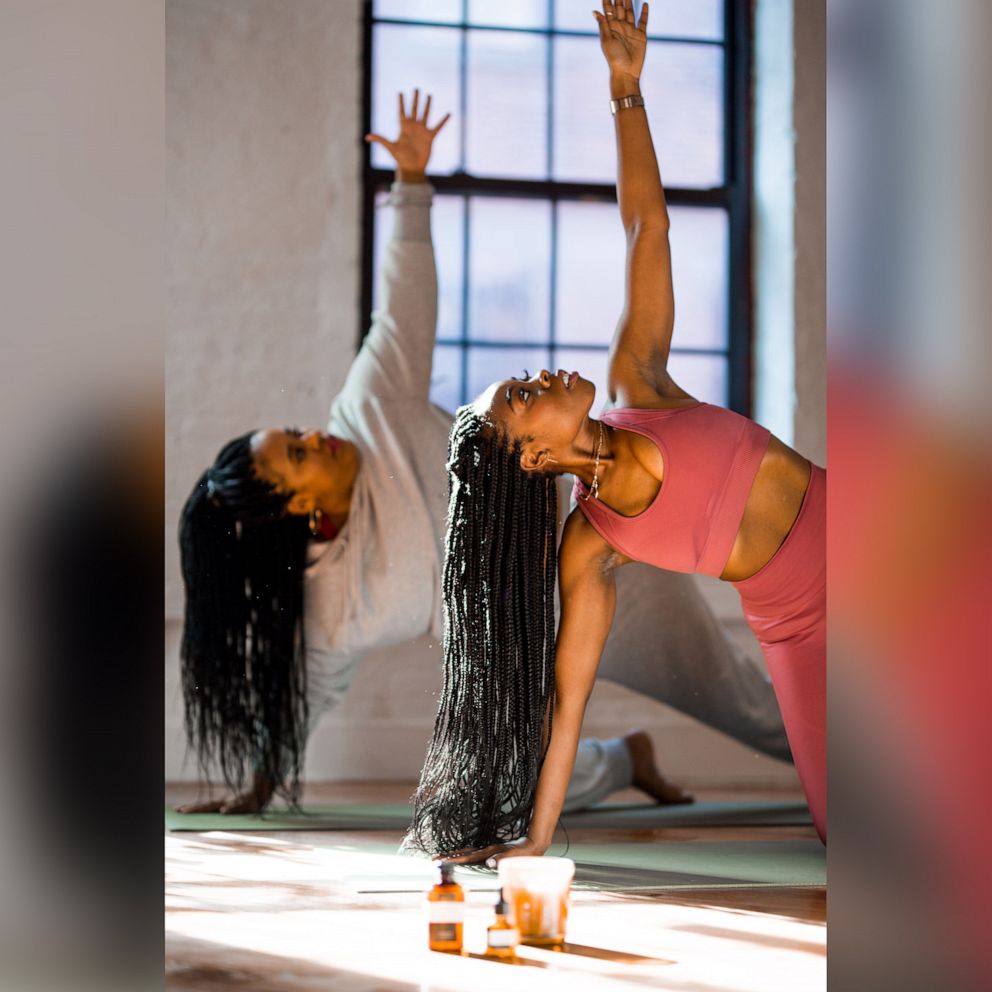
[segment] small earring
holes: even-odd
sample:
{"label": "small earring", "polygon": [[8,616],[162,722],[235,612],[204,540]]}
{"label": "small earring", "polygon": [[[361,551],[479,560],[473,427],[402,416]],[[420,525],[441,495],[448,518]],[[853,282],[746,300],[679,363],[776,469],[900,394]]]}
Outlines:
{"label": "small earring", "polygon": [[319,508],[315,507],[310,511],[309,520],[309,527],[310,531],[313,536],[318,536],[321,532],[322,513]]}

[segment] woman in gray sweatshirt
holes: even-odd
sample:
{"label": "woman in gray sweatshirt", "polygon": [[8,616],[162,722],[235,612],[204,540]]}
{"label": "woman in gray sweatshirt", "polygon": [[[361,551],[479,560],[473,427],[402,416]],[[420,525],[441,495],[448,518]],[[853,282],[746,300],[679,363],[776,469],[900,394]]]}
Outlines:
{"label": "woman in gray sweatshirt", "polygon": [[[182,655],[187,736],[204,773],[218,766],[231,795],[179,807],[181,812],[262,810],[276,790],[296,803],[306,741],[318,718],[344,696],[365,651],[405,642],[428,632],[442,637],[440,579],[448,497],[445,463],[451,416],[429,402],[437,310],[437,280],[430,226],[431,187],[424,177],[433,141],[448,118],[429,126],[430,96],[420,108],[417,90],[408,114],[400,96],[400,133],[395,141],[370,134],[394,156],[398,170],[389,201],[395,220],[381,272],[380,306],[344,385],[331,404],[326,430],[260,429],[229,441],[197,483],[182,512],[180,538],[186,595]],[[766,753],[787,760],[789,753],[771,684],[762,668],[728,640],[689,577],[647,569],[619,583],[617,620],[600,669],[604,676],[663,701]],[[657,771],[647,736],[635,733],[614,740],[582,742],[566,806],[570,810],[595,803],[614,790],[634,783],[664,803],[690,799]]]}

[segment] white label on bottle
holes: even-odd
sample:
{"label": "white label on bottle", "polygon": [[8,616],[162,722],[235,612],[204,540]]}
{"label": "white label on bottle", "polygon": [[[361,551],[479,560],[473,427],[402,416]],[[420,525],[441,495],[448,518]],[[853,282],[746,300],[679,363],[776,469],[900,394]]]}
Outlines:
{"label": "white label on bottle", "polygon": [[464,919],[464,903],[452,901],[426,902],[429,923],[462,923]]}
{"label": "white label on bottle", "polygon": [[516,928],[488,931],[488,945],[490,948],[499,949],[514,947],[519,943],[519,933]]}

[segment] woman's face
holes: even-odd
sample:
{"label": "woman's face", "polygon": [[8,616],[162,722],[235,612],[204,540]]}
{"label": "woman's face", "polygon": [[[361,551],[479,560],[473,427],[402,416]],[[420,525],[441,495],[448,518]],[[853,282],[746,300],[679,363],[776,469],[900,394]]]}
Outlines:
{"label": "woman's face", "polygon": [[578,435],[588,415],[595,397],[595,385],[575,372],[559,370],[555,375],[543,369],[537,376],[523,380],[513,378],[492,384],[476,401],[477,409],[491,420],[504,426],[511,437],[530,439],[524,442],[522,460],[525,468],[544,468],[540,453],[567,452]]}
{"label": "woman's face", "polygon": [[351,442],[335,437],[315,428],[301,431],[271,429],[258,432],[250,439],[256,474],[282,493],[293,494],[286,508],[291,514],[308,514],[315,506],[332,507],[351,490],[359,462],[358,448]]}

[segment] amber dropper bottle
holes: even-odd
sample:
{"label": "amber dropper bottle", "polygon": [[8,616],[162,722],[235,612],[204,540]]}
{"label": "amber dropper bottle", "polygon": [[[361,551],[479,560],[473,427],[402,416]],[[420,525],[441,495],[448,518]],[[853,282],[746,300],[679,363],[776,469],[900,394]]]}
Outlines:
{"label": "amber dropper bottle", "polygon": [[449,862],[441,862],[439,866],[439,880],[427,894],[427,904],[429,924],[429,950],[451,953],[461,953],[463,942],[464,902],[464,890],[454,879],[454,865]]}
{"label": "amber dropper bottle", "polygon": [[519,932],[508,920],[509,907],[505,899],[503,890],[501,888],[498,901],[495,906],[495,922],[487,928],[487,946],[486,955],[490,957],[505,958],[515,957],[516,947],[519,942]]}

